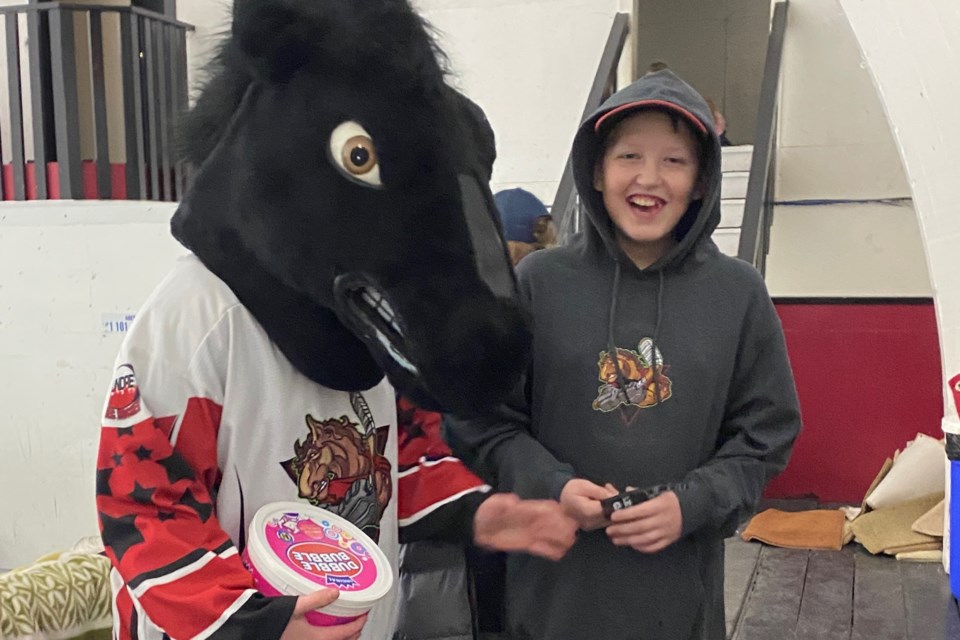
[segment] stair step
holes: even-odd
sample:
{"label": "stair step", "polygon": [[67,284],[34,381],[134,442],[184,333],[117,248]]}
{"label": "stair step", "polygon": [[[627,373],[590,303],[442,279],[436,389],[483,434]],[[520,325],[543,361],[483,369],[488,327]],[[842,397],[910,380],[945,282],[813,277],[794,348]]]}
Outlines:
{"label": "stair step", "polygon": [[713,232],[712,238],[722,253],[736,257],[739,245],[740,231],[739,227],[732,229],[718,229]]}
{"label": "stair step", "polygon": [[723,200],[738,199],[745,198],[749,179],[749,171],[736,171],[732,172],[724,172],[722,176],[722,183],[721,192]]}
{"label": "stair step", "polygon": [[721,220],[719,224],[719,228],[740,228],[742,225],[745,203],[745,199],[729,199],[721,201]]}
{"label": "stair step", "polygon": [[722,148],[722,171],[750,171],[753,149],[753,145],[728,146]]}

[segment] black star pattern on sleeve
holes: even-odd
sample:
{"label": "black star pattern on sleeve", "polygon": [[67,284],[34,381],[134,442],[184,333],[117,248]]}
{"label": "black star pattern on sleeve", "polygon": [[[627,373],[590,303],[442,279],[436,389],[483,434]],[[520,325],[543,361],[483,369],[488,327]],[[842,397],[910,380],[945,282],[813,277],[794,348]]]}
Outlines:
{"label": "black star pattern on sleeve", "polygon": [[178,453],[172,453],[169,457],[156,461],[166,469],[168,480],[171,485],[180,480],[188,480],[192,481],[196,478],[193,470]]}
{"label": "black star pattern on sleeve", "polygon": [[213,507],[211,504],[198,501],[194,496],[191,490],[187,489],[178,503],[189,508],[196,512],[204,524],[209,519],[212,513]]}
{"label": "black star pattern on sleeve", "polygon": [[128,436],[133,436],[133,427],[126,427],[124,428],[117,428],[116,430],[118,438]]}
{"label": "black star pattern on sleeve", "polygon": [[113,494],[109,486],[109,481],[113,473],[113,469],[109,468],[96,470],[96,494],[100,496],[108,496]]}
{"label": "black star pattern on sleeve", "polygon": [[149,460],[152,453],[152,450],[146,448],[145,446],[141,445],[135,452],[135,453],[140,461]]}
{"label": "black star pattern on sleeve", "polygon": [[122,463],[123,457],[123,455],[119,453],[115,453],[112,457],[115,466],[119,467]]}
{"label": "black star pattern on sleeve", "polygon": [[113,518],[101,512],[102,536],[106,545],[111,548],[119,561],[131,547],[144,542],[144,538],[135,525],[135,513],[117,518]]}
{"label": "black star pattern on sleeve", "polygon": [[146,488],[140,485],[139,482],[135,482],[135,486],[133,490],[129,495],[134,501],[140,504],[150,504],[152,501],[152,497],[156,490],[155,488]]}
{"label": "black star pattern on sleeve", "polygon": [[167,511],[159,510],[158,513],[158,521],[163,522],[175,519],[175,512],[171,511]]}

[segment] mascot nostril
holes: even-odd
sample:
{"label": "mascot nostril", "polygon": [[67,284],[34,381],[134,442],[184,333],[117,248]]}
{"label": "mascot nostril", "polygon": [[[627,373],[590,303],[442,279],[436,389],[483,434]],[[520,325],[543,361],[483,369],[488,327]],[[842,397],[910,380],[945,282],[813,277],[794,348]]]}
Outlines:
{"label": "mascot nostril", "polygon": [[[488,184],[494,154],[493,133],[480,108],[446,84],[442,58],[422,19],[403,1],[236,0],[232,36],[225,44],[209,81],[188,120],[186,151],[195,168],[194,181],[173,221],[173,234],[234,291],[294,367],[315,382],[343,391],[368,389],[385,375],[400,392],[432,408],[475,415],[501,402],[526,365],[528,332],[518,307],[516,285]],[[364,29],[363,47],[356,40],[358,24]]]}

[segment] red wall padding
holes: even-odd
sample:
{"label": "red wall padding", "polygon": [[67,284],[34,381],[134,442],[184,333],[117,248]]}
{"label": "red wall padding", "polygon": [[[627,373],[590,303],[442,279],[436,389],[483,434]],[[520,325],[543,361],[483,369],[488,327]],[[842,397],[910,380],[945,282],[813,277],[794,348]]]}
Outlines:
{"label": "red wall padding", "polygon": [[935,313],[933,303],[776,303],[782,321],[799,394],[804,426],[787,469],[769,485],[767,496],[777,498],[814,494],[823,502],[859,502],[886,458],[921,432],[939,438],[943,412],[941,362]]}

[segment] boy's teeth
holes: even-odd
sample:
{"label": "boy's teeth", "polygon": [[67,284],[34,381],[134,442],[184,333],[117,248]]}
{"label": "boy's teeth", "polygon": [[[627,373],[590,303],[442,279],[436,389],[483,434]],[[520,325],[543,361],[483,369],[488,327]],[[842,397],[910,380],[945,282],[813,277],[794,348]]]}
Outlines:
{"label": "boy's teeth", "polygon": [[657,204],[657,200],[653,198],[647,197],[634,197],[630,199],[633,204],[638,206],[647,207],[653,206]]}

